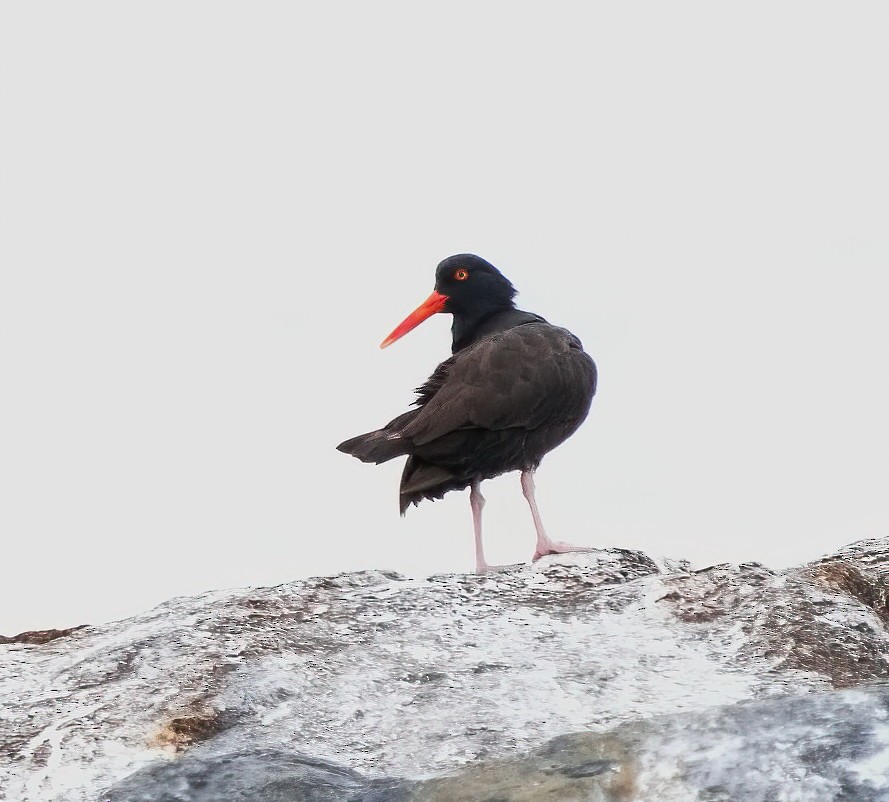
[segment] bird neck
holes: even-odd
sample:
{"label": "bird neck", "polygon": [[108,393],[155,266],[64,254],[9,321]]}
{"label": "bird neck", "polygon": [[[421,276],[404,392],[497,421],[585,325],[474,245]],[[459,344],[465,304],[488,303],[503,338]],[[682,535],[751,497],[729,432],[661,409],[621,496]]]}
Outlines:
{"label": "bird neck", "polygon": [[454,313],[452,325],[452,354],[472,344],[479,337],[478,333],[483,324],[490,318],[504,310],[496,308],[488,308],[479,310],[468,310]]}
{"label": "bird neck", "polygon": [[512,305],[488,309],[475,315],[463,313],[454,313],[452,328],[452,353],[455,353],[490,335],[525,323],[543,321],[539,316],[517,309]]}

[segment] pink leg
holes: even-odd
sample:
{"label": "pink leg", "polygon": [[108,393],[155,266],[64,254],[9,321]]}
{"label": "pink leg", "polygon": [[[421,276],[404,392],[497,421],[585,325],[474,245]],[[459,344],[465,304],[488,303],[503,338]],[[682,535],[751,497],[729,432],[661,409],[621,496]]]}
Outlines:
{"label": "pink leg", "polygon": [[482,537],[482,510],[486,501],[479,490],[479,482],[475,482],[471,485],[470,496],[470,501],[473,520],[475,539],[476,569],[476,573],[484,573],[490,570],[491,566],[487,564],[484,555]]}
{"label": "pink leg", "polygon": [[523,493],[529,504],[537,535],[536,549],[532,559],[535,561],[548,554],[575,552],[595,551],[593,547],[579,546],[551,540],[545,530],[537,506],[535,498],[535,485],[533,477],[533,471],[521,471],[521,482]]}

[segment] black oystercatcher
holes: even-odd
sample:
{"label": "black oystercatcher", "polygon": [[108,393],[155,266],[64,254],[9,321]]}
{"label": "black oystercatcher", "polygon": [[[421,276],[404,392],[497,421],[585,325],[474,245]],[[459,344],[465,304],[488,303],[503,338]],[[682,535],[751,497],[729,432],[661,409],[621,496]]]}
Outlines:
{"label": "black oystercatcher", "polygon": [[515,306],[516,289],[494,266],[476,255],[462,254],[449,257],[437,266],[434,292],[383,341],[381,348],[389,345],[436,312],[452,313],[453,356],[440,364],[418,392],[417,408],[401,414],[381,429],[346,440],[336,448],[363,461],[378,464],[403,455],[408,455],[400,483],[400,511],[424,499],[439,499],[448,491],[469,488],[475,535],[477,571],[489,570],[482,547],[481,514],[484,501],[479,489],[480,482],[512,470],[521,470],[521,483],[538,535],[533,560],[547,554],[589,549],[551,540],[545,531],[535,502],[533,475],[543,456],[570,436],[586,418],[596,389],[597,367],[573,334]]}

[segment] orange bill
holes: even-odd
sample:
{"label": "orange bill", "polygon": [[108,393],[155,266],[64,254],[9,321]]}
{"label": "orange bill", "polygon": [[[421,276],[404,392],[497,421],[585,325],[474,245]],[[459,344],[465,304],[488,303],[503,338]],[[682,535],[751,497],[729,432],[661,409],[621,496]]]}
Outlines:
{"label": "orange bill", "polygon": [[433,314],[442,311],[449,297],[434,290],[431,295],[400,324],[386,338],[380,345],[380,348],[385,348],[403,336]]}

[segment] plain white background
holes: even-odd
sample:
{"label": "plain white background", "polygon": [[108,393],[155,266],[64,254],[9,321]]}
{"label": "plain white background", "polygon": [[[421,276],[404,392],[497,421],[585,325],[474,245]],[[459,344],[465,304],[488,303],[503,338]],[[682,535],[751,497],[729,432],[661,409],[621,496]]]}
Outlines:
{"label": "plain white background", "polygon": [[[543,461],[537,495],[548,530],[558,538],[712,562],[758,560],[782,568],[858,539],[889,534],[889,226],[889,11],[884,3],[558,3],[343,4],[161,3],[3,4],[0,34],[0,633],[128,616],[174,595],[366,568],[387,568],[416,575],[473,569],[469,500],[461,493],[397,516],[398,463],[372,468],[334,451],[339,440],[385,423],[412,401],[412,391],[449,352],[449,317],[439,315],[384,352],[377,343],[431,291],[435,263],[452,252],[475,251],[498,265],[521,291],[520,304],[577,333],[600,365],[600,390],[583,430]],[[486,484],[486,543],[493,562],[526,561],[534,548],[531,523],[514,474]]]}

